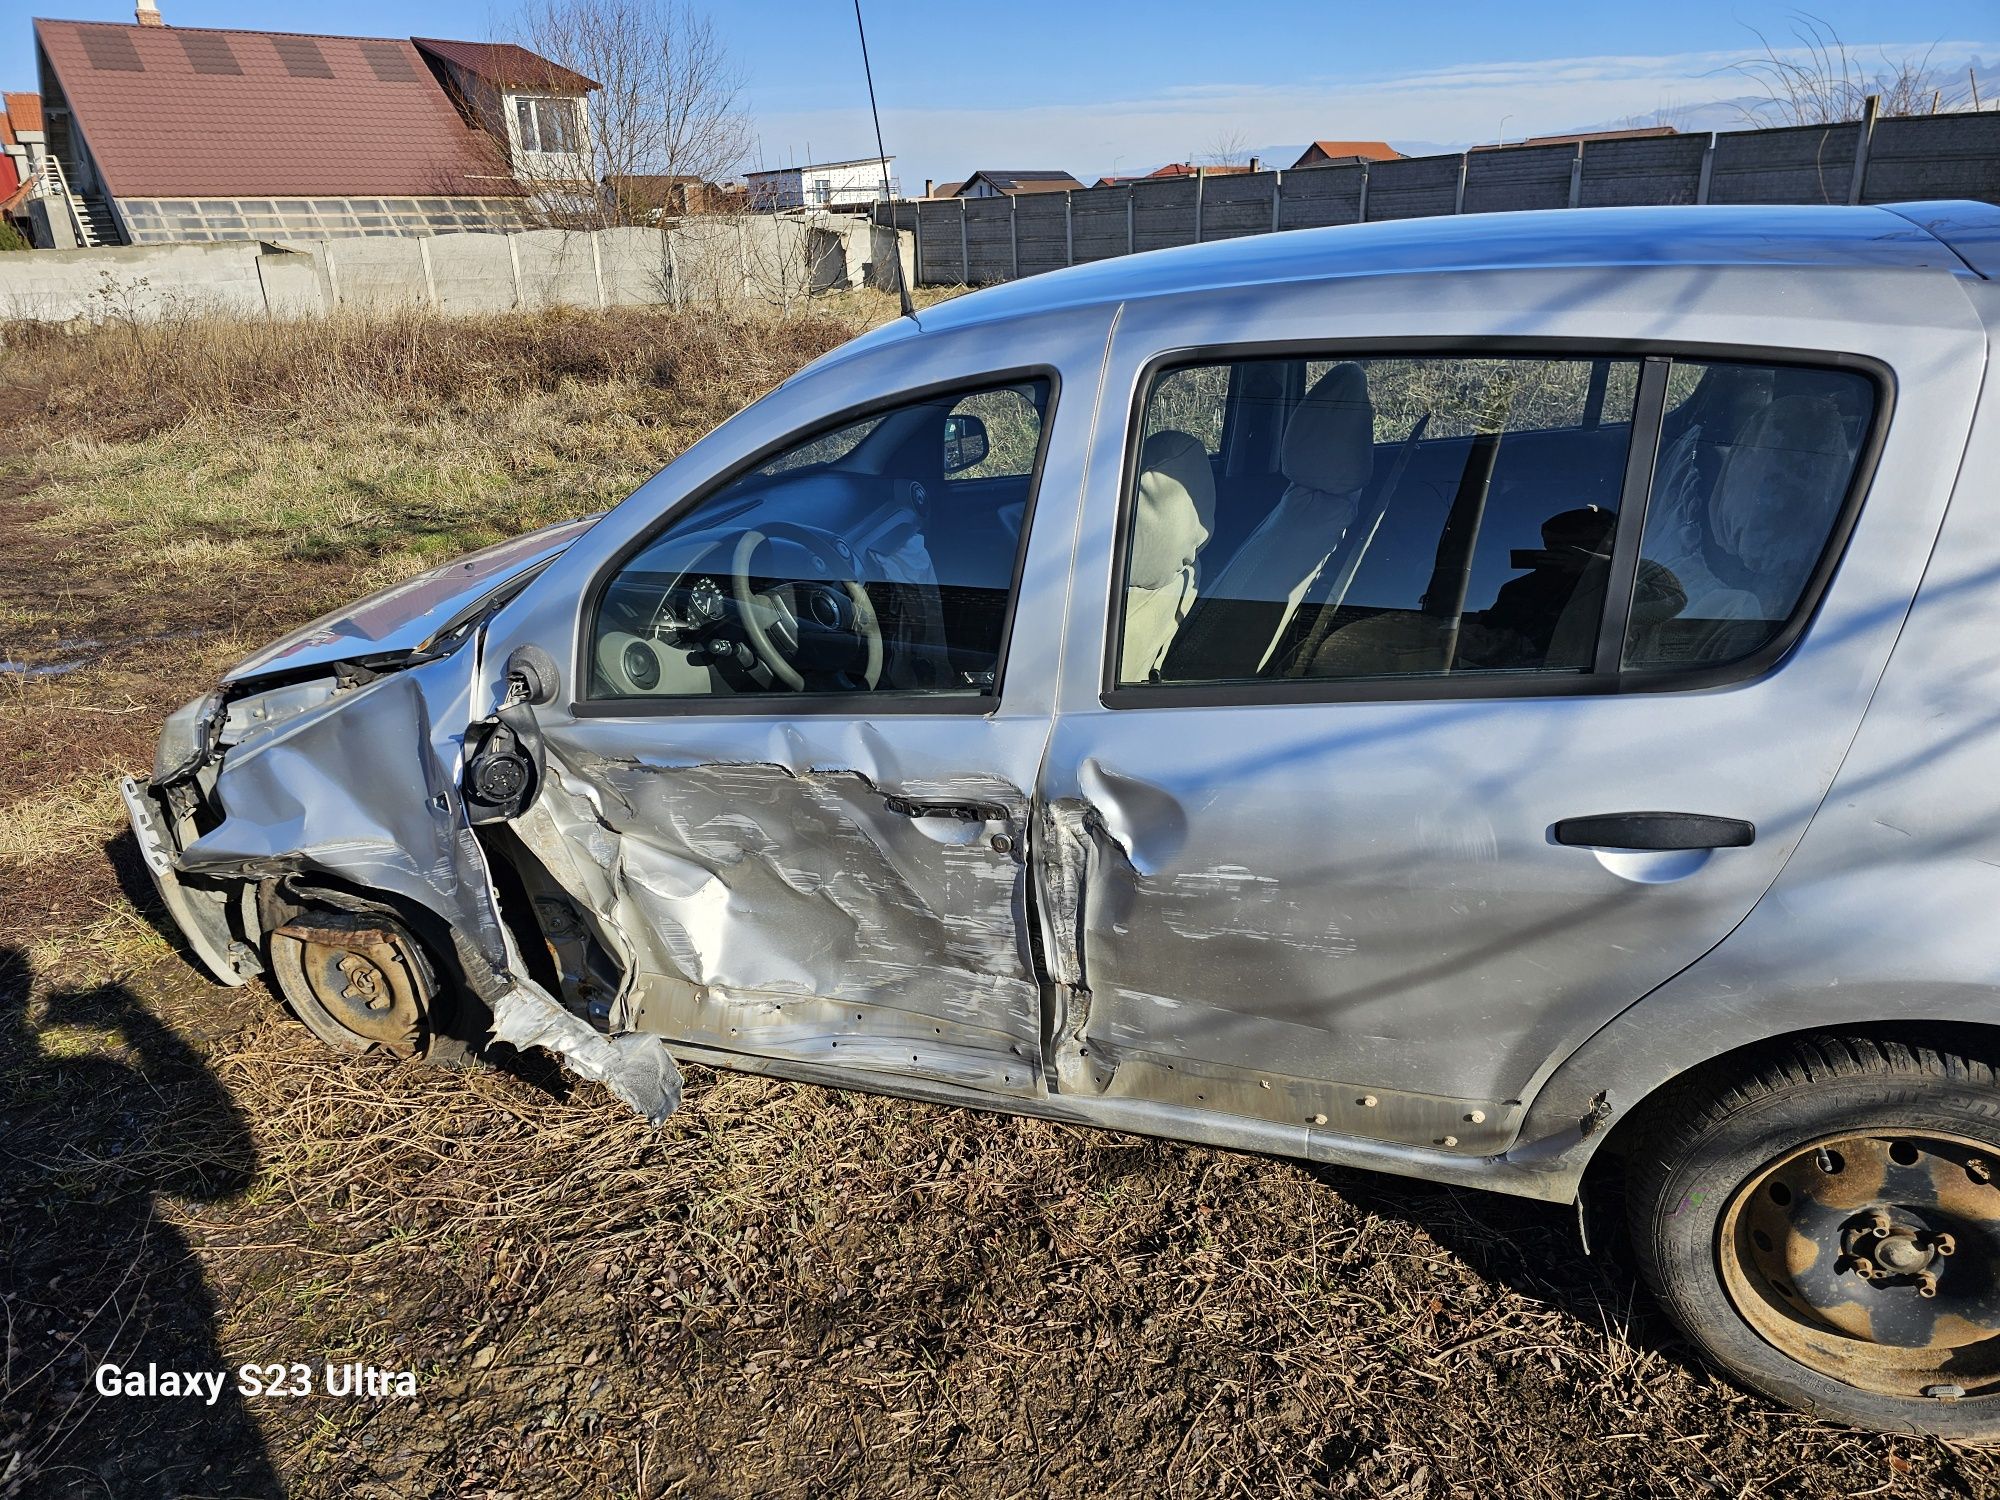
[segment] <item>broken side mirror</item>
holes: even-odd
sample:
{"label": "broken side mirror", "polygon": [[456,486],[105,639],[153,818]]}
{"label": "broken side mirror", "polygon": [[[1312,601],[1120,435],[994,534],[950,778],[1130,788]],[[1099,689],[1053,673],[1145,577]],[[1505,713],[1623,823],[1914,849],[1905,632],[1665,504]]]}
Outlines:
{"label": "broken side mirror", "polygon": [[944,428],[944,473],[956,474],[972,467],[984,460],[989,450],[987,430],[982,419],[971,414],[953,414],[946,417]]}

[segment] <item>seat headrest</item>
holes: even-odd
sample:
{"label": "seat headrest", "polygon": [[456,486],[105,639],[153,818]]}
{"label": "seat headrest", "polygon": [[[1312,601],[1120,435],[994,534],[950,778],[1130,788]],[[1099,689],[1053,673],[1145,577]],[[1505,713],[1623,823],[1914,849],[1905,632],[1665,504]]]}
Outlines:
{"label": "seat headrest", "polygon": [[1192,564],[1212,531],[1216,499],[1213,474],[1207,452],[1198,440],[1184,431],[1168,429],[1151,434],[1142,447],[1128,577],[1130,587],[1161,588]]}
{"label": "seat headrest", "polygon": [[1853,454],[1837,402],[1825,397],[1787,396],[1773,401],[1751,418],[1727,454],[1709,501],[1709,521],[1716,544],[1753,574],[1771,582],[1802,582],[1825,544],[1833,511],[1842,502]]}
{"label": "seat headrest", "polygon": [[1305,488],[1333,493],[1354,492],[1364,488],[1372,473],[1374,453],[1374,414],[1362,366],[1343,362],[1328,370],[1314,385],[1289,418],[1283,438],[1281,465],[1287,481]]}

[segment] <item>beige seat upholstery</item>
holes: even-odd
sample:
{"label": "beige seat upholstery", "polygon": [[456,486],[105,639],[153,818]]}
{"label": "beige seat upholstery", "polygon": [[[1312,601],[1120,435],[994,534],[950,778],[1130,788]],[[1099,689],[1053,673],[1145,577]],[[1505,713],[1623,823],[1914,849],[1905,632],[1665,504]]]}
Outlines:
{"label": "beige seat upholstery", "polygon": [[1227,641],[1228,670],[1217,670],[1218,676],[1244,676],[1263,669],[1305,596],[1356,515],[1361,494],[1371,477],[1374,458],[1374,414],[1362,366],[1344,362],[1325,372],[1289,417],[1282,444],[1281,467],[1288,484],[1278,503],[1209,586],[1214,599],[1273,605],[1271,609],[1228,611],[1237,628],[1254,620],[1259,639]]}
{"label": "beige seat upholstery", "polygon": [[1700,650],[1685,633],[1696,622],[1781,621],[1791,612],[1826,541],[1853,462],[1854,446],[1835,401],[1815,396],[1779,396],[1754,414],[1724,452],[1712,491],[1703,496],[1698,483],[1674,482],[1694,468],[1686,453],[1667,455],[1667,479],[1647,521],[1648,553],[1671,573],[1686,598],[1680,625],[1680,651]]}
{"label": "beige seat upholstery", "polygon": [[1142,447],[1128,570],[1120,681],[1143,682],[1158,668],[1197,595],[1197,557],[1214,529],[1215,487],[1208,454],[1198,440],[1186,432],[1169,429],[1154,433]]}

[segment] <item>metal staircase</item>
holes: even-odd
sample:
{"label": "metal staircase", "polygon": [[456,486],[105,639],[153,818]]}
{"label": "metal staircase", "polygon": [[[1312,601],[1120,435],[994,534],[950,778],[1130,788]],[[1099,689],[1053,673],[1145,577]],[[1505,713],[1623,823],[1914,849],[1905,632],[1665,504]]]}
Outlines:
{"label": "metal staircase", "polygon": [[40,196],[48,200],[59,200],[64,205],[81,247],[92,248],[123,243],[109,201],[100,196],[80,196],[72,189],[59,158],[52,154],[44,156]]}

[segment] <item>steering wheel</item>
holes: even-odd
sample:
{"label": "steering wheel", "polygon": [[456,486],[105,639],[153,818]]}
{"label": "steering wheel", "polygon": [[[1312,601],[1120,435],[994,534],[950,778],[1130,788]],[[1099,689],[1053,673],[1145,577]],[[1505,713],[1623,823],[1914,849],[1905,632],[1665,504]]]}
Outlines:
{"label": "steering wheel", "polygon": [[[850,647],[858,643],[863,649],[862,677],[868,690],[877,687],[884,662],[884,637],[874,608],[861,582],[841,576],[854,569],[854,559],[846,545],[822,530],[784,522],[767,522],[762,529],[745,529],[735,544],[729,580],[744,632],[754,653],[775,679],[796,692],[807,686],[801,664],[837,669],[827,657],[826,640],[846,636]],[[788,542],[807,552],[824,581],[812,578],[787,580],[756,592],[751,583],[750,564],[757,549],[768,542]],[[809,660],[819,654],[823,662]]]}

